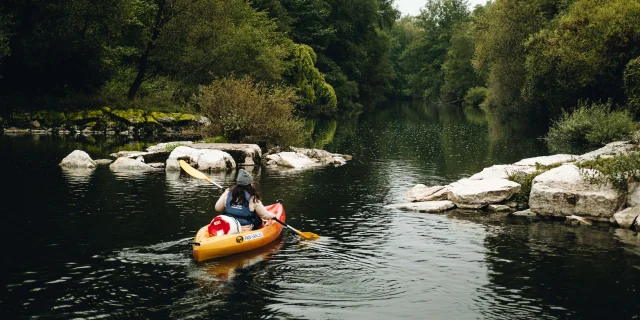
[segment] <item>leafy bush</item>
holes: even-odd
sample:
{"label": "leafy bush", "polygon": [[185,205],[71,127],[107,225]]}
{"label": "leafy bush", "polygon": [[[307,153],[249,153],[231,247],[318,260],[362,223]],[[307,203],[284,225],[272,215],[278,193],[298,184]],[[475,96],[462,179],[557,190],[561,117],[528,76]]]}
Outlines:
{"label": "leafy bush", "polygon": [[304,122],[294,115],[294,107],[293,100],[296,93],[290,88],[269,88],[263,83],[255,83],[248,77],[238,79],[231,77],[217,79],[208,86],[201,86],[198,94],[192,98],[193,107],[209,118],[213,122],[210,126],[202,128],[202,134],[206,137],[210,137],[223,135],[231,141],[259,143],[284,146],[301,145],[305,140]]}
{"label": "leafy bush", "polygon": [[463,99],[463,107],[479,107],[480,104],[484,102],[487,96],[488,89],[484,87],[473,87],[468,90]]}
{"label": "leafy bush", "polygon": [[609,158],[597,158],[593,160],[583,162],[578,164],[581,169],[581,174],[592,183],[601,184],[611,183],[615,187],[621,190],[627,190],[629,182],[640,182],[640,152],[631,152],[633,153],[619,155]]}
{"label": "leafy bush", "polygon": [[627,138],[634,132],[635,125],[628,111],[624,110],[612,111],[611,109],[612,103],[609,101],[605,103],[594,103],[589,106],[580,101],[577,108],[571,113],[564,111],[559,119],[553,123],[552,127],[544,138],[551,150],[556,152],[570,150],[580,147],[598,147],[610,142]]}
{"label": "leafy bush", "polygon": [[515,182],[520,184],[521,186],[520,192],[519,192],[513,196],[512,200],[521,203],[528,204],[530,196],[532,186],[532,182],[534,178],[543,173],[557,167],[561,165],[561,163],[550,165],[542,165],[536,162],[536,171],[529,174],[521,175],[514,173],[508,175],[507,179]]}

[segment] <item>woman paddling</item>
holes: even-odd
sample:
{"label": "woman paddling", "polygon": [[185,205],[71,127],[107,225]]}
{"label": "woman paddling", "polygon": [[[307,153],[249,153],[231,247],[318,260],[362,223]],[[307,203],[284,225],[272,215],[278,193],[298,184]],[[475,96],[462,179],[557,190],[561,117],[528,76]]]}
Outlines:
{"label": "woman paddling", "polygon": [[271,220],[276,216],[266,210],[261,201],[261,197],[252,185],[252,177],[246,170],[240,169],[237,176],[236,185],[230,187],[222,194],[216,203],[215,210],[236,219],[241,225],[241,232],[258,229],[262,224],[262,220]]}

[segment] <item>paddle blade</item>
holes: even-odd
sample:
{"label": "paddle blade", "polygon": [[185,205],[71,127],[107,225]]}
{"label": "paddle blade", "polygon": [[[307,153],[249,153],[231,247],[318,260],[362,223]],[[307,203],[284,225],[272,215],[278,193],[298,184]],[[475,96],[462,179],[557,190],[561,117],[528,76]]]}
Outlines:
{"label": "paddle blade", "polygon": [[179,164],[182,169],[188,174],[194,177],[199,179],[208,180],[208,177],[203,173],[197,170],[191,166],[186,162],[183,160],[179,160]]}
{"label": "paddle blade", "polygon": [[320,238],[320,236],[314,233],[310,232],[302,232],[298,231],[297,234],[301,236],[304,240],[314,240]]}
{"label": "paddle blade", "polygon": [[209,178],[203,173],[197,170],[191,166],[186,162],[183,160],[179,160],[179,164],[182,169],[188,174],[196,178],[201,179],[202,179],[211,183],[222,189],[224,189],[224,188]]}

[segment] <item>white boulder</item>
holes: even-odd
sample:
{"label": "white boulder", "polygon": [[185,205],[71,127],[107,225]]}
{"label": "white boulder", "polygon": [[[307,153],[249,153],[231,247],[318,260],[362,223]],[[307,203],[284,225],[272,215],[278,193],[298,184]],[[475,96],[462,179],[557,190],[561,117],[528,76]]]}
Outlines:
{"label": "white boulder", "polygon": [[80,150],[74,150],[62,160],[58,165],[65,168],[85,168],[90,169],[98,167],[96,163],[86,152]]}
{"label": "white boulder", "polygon": [[531,210],[536,213],[543,216],[563,216],[576,215],[599,221],[608,221],[624,202],[624,194],[609,185],[601,185],[593,184],[583,178],[578,168],[572,164],[565,164],[539,175],[533,180],[529,203]]}
{"label": "white boulder", "polygon": [[490,204],[499,203],[512,197],[515,193],[519,192],[521,187],[518,183],[505,179],[487,179],[479,180],[463,179],[451,184],[448,188],[448,199],[452,201],[457,207],[468,209],[479,209]]}
{"label": "white boulder", "polygon": [[447,200],[447,188],[444,186],[436,186],[428,187],[423,184],[417,184],[407,193],[406,198],[408,200],[414,202],[432,201]]}
{"label": "white boulder", "polygon": [[406,211],[411,211],[427,213],[437,213],[446,211],[455,207],[452,201],[444,200],[446,201],[434,201],[416,202],[396,204],[388,206],[401,210]]}
{"label": "white boulder", "polygon": [[232,169],[236,167],[236,164],[233,158],[227,153],[219,150],[203,149],[196,149],[185,146],[179,146],[172,151],[167,160],[165,169],[168,171],[173,170],[180,170],[179,159],[187,159],[191,166],[201,171],[220,171]]}
{"label": "white boulder", "polygon": [[535,172],[536,170],[535,166],[523,165],[496,165],[483,169],[480,173],[476,173],[467,179],[474,180],[497,179],[507,179],[511,175],[515,175],[521,177],[523,177],[528,174]]}
{"label": "white boulder", "polygon": [[635,150],[637,146],[631,142],[627,141],[618,141],[607,144],[603,147],[593,151],[587,153],[580,156],[576,157],[576,161],[579,162],[590,160],[600,157],[606,158],[621,154],[625,154]]}
{"label": "white boulder", "polygon": [[196,149],[204,149],[219,150],[227,153],[231,155],[236,163],[236,165],[243,166],[253,166],[261,162],[262,152],[260,148],[257,144],[243,144],[221,143],[195,143],[189,146]]}
{"label": "white boulder", "polygon": [[638,183],[630,183],[629,185],[627,198],[626,205],[626,206],[630,207],[639,206],[640,204],[640,188],[638,188]]}
{"label": "white boulder", "polygon": [[523,159],[513,164],[519,166],[534,166],[537,164],[547,166],[565,163],[567,162],[571,162],[575,160],[576,156],[567,154],[557,154],[555,155],[545,156]]}
{"label": "white boulder", "polygon": [[167,148],[174,147],[172,146],[186,145],[188,146],[194,143],[191,141],[174,141],[172,142],[160,143],[156,145],[146,148],[147,152],[153,153],[162,152],[167,152]]}
{"label": "white boulder", "polygon": [[112,172],[146,172],[159,171],[159,169],[153,167],[139,160],[126,157],[120,157],[108,166]]}
{"label": "white boulder", "polygon": [[317,166],[324,164],[308,157],[308,156],[294,152],[281,152],[279,153],[266,156],[268,160],[274,161],[277,165],[287,167],[298,169],[302,169]]}
{"label": "white boulder", "polygon": [[640,214],[640,207],[631,207],[619,212],[614,214],[614,218],[616,222],[620,227],[625,228],[630,228],[638,221]]}

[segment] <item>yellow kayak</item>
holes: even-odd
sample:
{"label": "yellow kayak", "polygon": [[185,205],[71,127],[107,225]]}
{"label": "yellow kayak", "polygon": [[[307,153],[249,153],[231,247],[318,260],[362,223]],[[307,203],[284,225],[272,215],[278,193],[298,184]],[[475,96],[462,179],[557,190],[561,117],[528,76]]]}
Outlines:
{"label": "yellow kayak", "polygon": [[[235,234],[212,236],[209,234],[208,225],[203,226],[197,233],[192,244],[194,261],[200,262],[211,259],[230,255],[258,248],[266,245],[278,238],[284,226],[274,221],[269,221],[264,223],[263,227],[257,230],[247,231]],[[279,220],[284,222],[286,218],[284,209],[282,203],[276,203],[265,207],[268,211],[274,213]]]}

